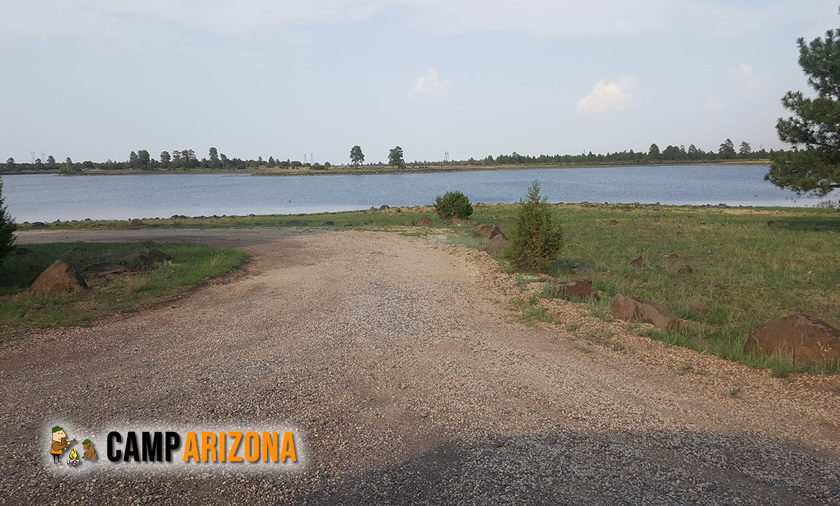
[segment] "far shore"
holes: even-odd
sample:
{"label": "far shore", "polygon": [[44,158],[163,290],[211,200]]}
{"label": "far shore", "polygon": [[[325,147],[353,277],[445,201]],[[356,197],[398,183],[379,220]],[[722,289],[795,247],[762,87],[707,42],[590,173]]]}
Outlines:
{"label": "far shore", "polygon": [[[332,166],[328,169],[294,168],[289,169],[261,167],[242,170],[213,170],[204,168],[194,169],[173,169],[137,170],[133,169],[107,170],[93,169],[72,176],[131,175],[206,175],[210,174],[268,176],[310,176],[349,175],[398,174],[468,172],[511,170],[572,169],[594,168],[698,166],[769,166],[770,160],[738,160],[729,162],[711,161],[673,161],[651,164],[616,163],[612,164],[511,164],[489,165],[457,165],[453,164],[441,165],[409,165],[402,169],[384,165],[365,165],[357,167],[350,165]],[[40,171],[10,172],[0,172],[0,176],[58,174],[58,170],[44,170]]]}

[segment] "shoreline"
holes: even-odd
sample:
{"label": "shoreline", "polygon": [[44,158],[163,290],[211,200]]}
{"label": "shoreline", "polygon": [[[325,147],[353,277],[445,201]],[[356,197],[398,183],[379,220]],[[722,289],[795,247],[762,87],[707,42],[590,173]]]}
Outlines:
{"label": "shoreline", "polygon": [[[424,174],[462,172],[486,172],[506,170],[548,170],[610,168],[708,166],[715,167],[769,166],[770,160],[738,160],[729,162],[715,162],[693,161],[689,162],[673,161],[653,164],[647,163],[639,164],[616,163],[612,164],[529,164],[477,165],[408,167],[404,169],[388,168],[388,166],[368,166],[357,168],[350,166],[333,166],[329,169],[314,170],[309,168],[299,169],[262,168],[237,171],[204,169],[188,170],[117,170],[111,171],[97,170],[76,174],[68,174],[67,177],[82,176],[160,175],[220,175],[265,176],[319,176],[344,175]],[[58,170],[43,170],[45,171],[0,172],[0,177],[12,175],[58,175]]]}

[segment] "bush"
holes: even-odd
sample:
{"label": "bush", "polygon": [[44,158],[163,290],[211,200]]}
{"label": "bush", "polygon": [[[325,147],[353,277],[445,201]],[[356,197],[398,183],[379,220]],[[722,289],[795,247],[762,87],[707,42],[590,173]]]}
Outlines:
{"label": "bush", "polygon": [[13,218],[8,213],[4,205],[4,201],[2,193],[3,184],[2,183],[2,179],[0,179],[0,264],[3,260],[13,248],[14,236],[13,234],[16,228]]}
{"label": "bush", "polygon": [[516,269],[526,272],[538,271],[541,267],[556,260],[563,246],[562,229],[546,199],[539,196],[539,181],[534,182],[529,189],[525,200],[521,199],[515,217],[515,226],[511,243],[505,255]]}
{"label": "bush", "polygon": [[473,214],[473,208],[467,196],[460,192],[456,191],[452,192],[447,192],[444,196],[437,196],[434,206],[438,216],[443,220],[452,218],[467,219]]}

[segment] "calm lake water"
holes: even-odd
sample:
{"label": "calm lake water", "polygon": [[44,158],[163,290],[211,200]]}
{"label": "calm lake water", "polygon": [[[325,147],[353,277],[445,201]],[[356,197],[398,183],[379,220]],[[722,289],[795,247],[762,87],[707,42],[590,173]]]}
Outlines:
{"label": "calm lake water", "polygon": [[[815,206],[820,199],[800,198],[763,180],[768,168],[764,166],[639,166],[568,169],[550,169],[408,174],[310,176],[166,175],[61,177],[56,175],[3,175],[3,194],[9,211],[17,222],[95,219],[117,219],[213,215],[288,214],[358,210],[386,204],[393,206],[429,205],[439,195],[452,190],[462,191],[475,203],[513,203],[523,197],[532,180],[539,179],[543,193],[551,202],[648,203],[701,205],[722,203],[734,206]],[[838,200],[838,191],[821,200]]]}

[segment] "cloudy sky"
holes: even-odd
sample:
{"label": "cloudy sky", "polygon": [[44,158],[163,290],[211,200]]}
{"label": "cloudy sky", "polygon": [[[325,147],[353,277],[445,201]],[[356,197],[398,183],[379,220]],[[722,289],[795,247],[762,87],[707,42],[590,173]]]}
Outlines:
{"label": "cloudy sky", "polygon": [[193,148],[201,158],[212,145],[229,156],[302,159],[312,153],[318,162],[347,163],[351,146],[361,144],[368,161],[386,160],[389,147],[402,145],[407,160],[463,159],[503,153],[541,154],[646,150],[652,142],[715,149],[726,138],[769,148],[781,147],[773,126],[784,111],[778,101],[787,90],[808,88],[797,62],[796,38],[814,39],[839,23],[836,0],[237,0],[1,0],[0,13],[0,157],[30,162],[30,152],[53,154],[57,159],[126,160],[131,150],[148,149],[155,158],[163,150]]}

